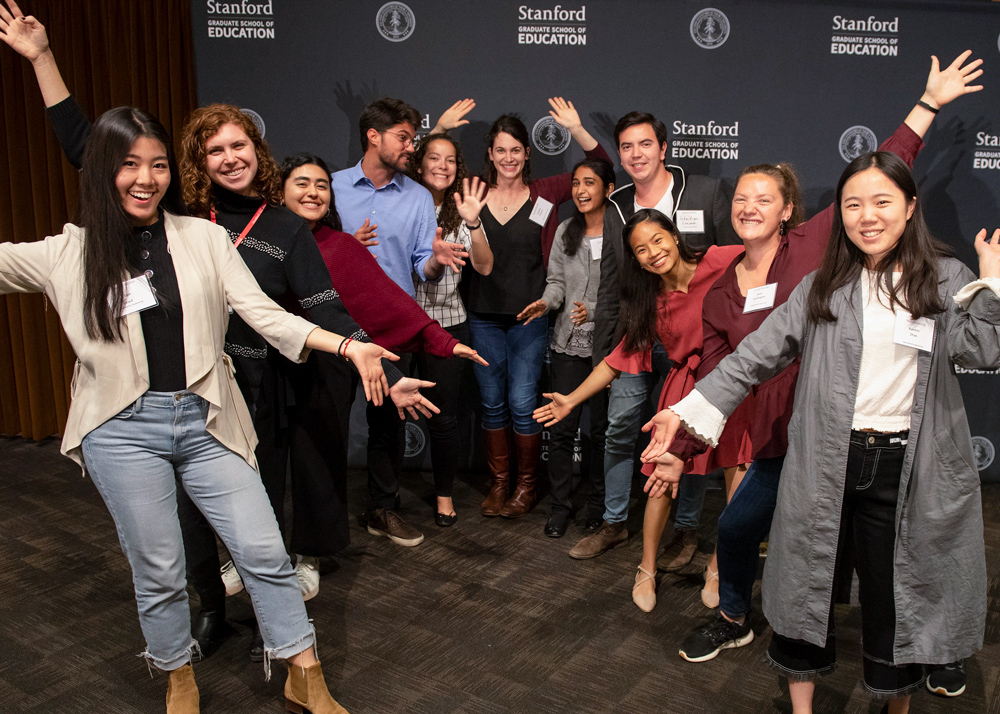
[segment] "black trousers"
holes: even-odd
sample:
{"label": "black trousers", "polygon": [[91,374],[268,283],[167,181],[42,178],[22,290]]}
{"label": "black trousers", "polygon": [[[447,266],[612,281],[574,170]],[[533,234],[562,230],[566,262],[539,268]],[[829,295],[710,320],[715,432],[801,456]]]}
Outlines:
{"label": "black trousers", "polygon": [[[368,437],[367,455],[368,463],[368,510],[381,509],[394,509],[396,496],[398,491],[398,477],[401,472],[405,443],[405,421],[400,419],[396,408],[391,399],[385,397],[381,406],[374,406],[370,401],[367,405]],[[402,354],[396,365],[404,375],[409,372],[412,355]]]}
{"label": "black trousers", "polygon": [[[550,482],[550,503],[553,514],[559,511],[566,513],[572,512],[573,445],[580,421],[582,410],[582,405],[573,410],[567,417],[551,427],[548,453],[547,466]],[[587,519],[601,519],[604,512],[604,450],[607,425],[607,390],[603,390],[590,399],[590,432],[591,452],[588,459],[590,488],[587,501]],[[552,391],[566,395],[576,389],[592,372],[592,358],[567,355],[551,350],[550,355],[550,383]]]}
{"label": "black trousers", "polygon": [[[463,378],[467,371],[467,359],[443,358],[425,353],[416,353],[414,359],[420,379],[435,382],[437,386],[422,391],[428,399],[440,409],[440,413],[427,420],[430,442],[435,494],[440,497],[451,497],[454,483],[463,451],[460,447],[459,416],[460,398]],[[468,323],[464,322],[445,329],[463,344],[468,345],[471,341]]]}
{"label": "black trousers", "polygon": [[[908,433],[885,434],[854,431],[851,436],[837,556],[839,562],[852,547],[860,586],[859,594],[862,618],[863,673],[865,686],[878,697],[906,696],[922,683],[923,669],[921,664],[893,665],[893,647],[896,625],[896,614],[893,593],[893,573],[896,509],[901,472]],[[767,655],[777,669],[793,679],[802,680],[831,672],[836,664],[833,606],[831,602],[829,634],[825,647],[787,638],[775,631]]]}

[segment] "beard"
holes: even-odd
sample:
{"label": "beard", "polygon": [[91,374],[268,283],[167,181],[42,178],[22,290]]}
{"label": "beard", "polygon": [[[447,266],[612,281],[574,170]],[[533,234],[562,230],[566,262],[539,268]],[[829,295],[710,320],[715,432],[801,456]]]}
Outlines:
{"label": "beard", "polygon": [[406,173],[409,166],[410,154],[403,152],[396,154],[386,151],[384,147],[379,152],[378,157],[383,166],[388,169],[401,173]]}

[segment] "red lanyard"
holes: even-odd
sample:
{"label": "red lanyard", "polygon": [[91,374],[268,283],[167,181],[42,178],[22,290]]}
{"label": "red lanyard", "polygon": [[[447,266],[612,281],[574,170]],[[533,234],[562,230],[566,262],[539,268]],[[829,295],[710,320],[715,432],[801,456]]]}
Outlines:
{"label": "red lanyard", "polygon": [[[256,222],[267,205],[267,201],[264,201],[247,224],[234,243],[234,247],[238,247],[242,242]],[[210,208],[210,219],[212,223],[217,223],[214,207]]]}

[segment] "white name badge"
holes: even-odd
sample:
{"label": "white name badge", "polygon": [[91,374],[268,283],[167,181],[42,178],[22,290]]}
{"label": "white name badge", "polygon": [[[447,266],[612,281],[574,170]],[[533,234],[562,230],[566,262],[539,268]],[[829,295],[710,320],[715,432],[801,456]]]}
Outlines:
{"label": "white name badge", "polygon": [[931,318],[924,317],[915,320],[911,318],[910,314],[904,311],[896,311],[893,339],[894,343],[928,352],[932,349],[935,324]]}
{"label": "white name badge", "polygon": [[590,237],[590,247],[592,258],[592,260],[600,260],[602,256],[603,236]]}
{"label": "white name badge", "polygon": [[541,226],[544,226],[554,206],[554,204],[541,197],[537,197],[529,217],[529,220]]}
{"label": "white name badge", "polygon": [[772,308],[776,298],[776,293],[777,283],[771,283],[763,286],[749,289],[745,299],[744,314]]}
{"label": "white name badge", "polygon": [[123,317],[129,314],[147,309],[155,306],[159,303],[145,274],[123,282],[123,305],[121,315]]}
{"label": "white name badge", "polygon": [[704,210],[677,210],[675,213],[675,223],[677,228],[680,233],[705,233],[704,220]]}

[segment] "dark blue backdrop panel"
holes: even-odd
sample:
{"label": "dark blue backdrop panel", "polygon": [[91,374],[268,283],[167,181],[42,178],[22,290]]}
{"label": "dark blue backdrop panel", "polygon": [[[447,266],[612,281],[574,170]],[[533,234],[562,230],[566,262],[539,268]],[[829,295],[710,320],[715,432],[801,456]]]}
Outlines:
{"label": "dark blue backdrop panel", "polygon": [[[317,3],[301,0],[192,0],[200,102],[227,101],[257,112],[277,158],[303,149],[325,156],[335,169],[355,164],[362,156],[356,121],[366,101],[392,95],[412,103],[425,117],[424,132],[455,99],[472,96],[478,102],[468,125],[455,131],[472,171],[482,167],[487,125],[501,112],[518,112],[530,129],[547,115],[547,98],[558,94],[574,101],[590,131],[614,154],[612,131],[616,118],[635,108],[661,117],[670,131],[669,160],[691,171],[734,180],[742,167],[761,162],[790,161],[800,171],[809,215],[826,206],[848,156],[888,137],[921,95],[932,53],[947,63],[966,48],[986,61],[985,90],[944,108],[926,137],[926,146],[915,167],[929,224],[973,268],[972,238],[981,227],[1000,223],[1000,65],[1000,4],[976,3],[876,2],[591,0],[583,2],[408,0],[404,3],[379,0]],[[997,375],[961,375],[973,434],[999,445]],[[551,137],[540,131],[531,156],[536,177],[566,171],[583,155],[575,144],[555,155],[546,155]],[[1000,479],[1000,462],[985,467],[983,477]],[[977,441],[984,465],[993,447]]]}

